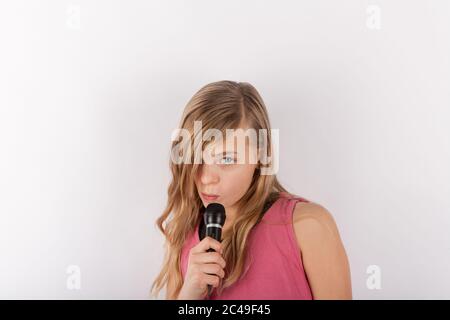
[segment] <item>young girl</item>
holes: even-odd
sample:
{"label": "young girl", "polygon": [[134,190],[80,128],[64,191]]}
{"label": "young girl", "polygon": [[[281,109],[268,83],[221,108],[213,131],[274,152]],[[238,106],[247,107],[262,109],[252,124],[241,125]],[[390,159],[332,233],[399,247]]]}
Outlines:
{"label": "young girl", "polygon": [[[166,239],[166,253],[163,267],[152,286],[152,290],[156,295],[165,286],[167,299],[206,299],[208,284],[214,288],[209,299],[352,299],[352,293],[348,260],[334,220],[329,212],[320,205],[288,192],[268,169],[276,158],[270,124],[265,104],[256,89],[247,82],[219,81],[204,86],[189,101],[182,116],[180,128],[190,134],[176,137],[185,139],[183,152],[179,152],[180,141],[173,141],[171,163],[172,180],[169,186],[167,207],[156,222]],[[224,206],[226,215],[221,242],[205,236],[203,213],[208,204],[216,201]],[[245,139],[243,153],[241,147],[236,151],[234,139],[225,141],[200,137],[195,122],[200,123],[201,133],[210,132],[226,134],[228,128],[241,133],[250,129],[267,133],[268,139],[263,139],[257,134],[257,143]],[[269,153],[270,162],[260,160],[263,152]],[[174,149],[176,155],[183,154],[184,162],[174,160]],[[203,153],[206,146],[217,152]],[[250,161],[253,154],[258,156],[257,161]],[[205,154],[211,155],[207,161],[202,161]],[[207,252],[211,247],[215,252]]]}

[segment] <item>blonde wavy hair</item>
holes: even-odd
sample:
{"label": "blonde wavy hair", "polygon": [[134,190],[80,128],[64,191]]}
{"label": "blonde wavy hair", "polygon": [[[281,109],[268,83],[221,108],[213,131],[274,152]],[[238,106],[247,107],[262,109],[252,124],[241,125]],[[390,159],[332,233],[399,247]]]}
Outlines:
{"label": "blonde wavy hair", "polygon": [[[154,281],[151,287],[151,294],[157,296],[162,287],[167,286],[167,299],[176,299],[183,284],[180,263],[181,252],[187,236],[196,231],[196,225],[200,222],[203,205],[197,192],[194,180],[200,165],[193,162],[177,164],[171,160],[169,165],[172,173],[172,179],[167,191],[168,197],[167,204],[161,216],[157,219],[156,224],[165,237],[165,256],[161,271]],[[271,142],[269,117],[263,100],[255,88],[250,83],[229,81],[224,80],[207,84],[194,94],[185,107],[181,120],[179,128],[188,129],[191,135],[191,143],[194,139],[194,121],[202,121],[202,131],[212,128],[218,129],[224,133],[226,129],[238,129],[245,123],[250,128],[268,130],[267,151],[271,156],[273,152]],[[284,187],[280,184],[275,175],[262,175],[260,169],[256,169],[250,187],[237,204],[239,214],[228,237],[222,239],[223,249],[223,256],[226,262],[225,276],[217,290],[219,296],[223,289],[230,286],[245,274],[245,260],[240,257],[247,257],[247,239],[253,227],[260,221],[266,203],[272,202],[279,197],[281,193],[289,194]],[[171,151],[179,141],[174,140]],[[200,146],[191,146],[196,149]]]}

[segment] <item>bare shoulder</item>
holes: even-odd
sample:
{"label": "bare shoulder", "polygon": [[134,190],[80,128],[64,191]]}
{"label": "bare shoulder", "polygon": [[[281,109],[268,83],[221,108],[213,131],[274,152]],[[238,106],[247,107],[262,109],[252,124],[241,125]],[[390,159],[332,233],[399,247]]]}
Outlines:
{"label": "bare shoulder", "polygon": [[317,203],[311,202],[298,202],[294,208],[293,217],[293,222],[297,237],[299,241],[303,239],[307,240],[312,237],[314,239],[321,237],[333,237],[338,236],[338,229],[332,214],[323,206]]}
{"label": "bare shoulder", "polygon": [[302,202],[297,203],[293,213],[293,227],[299,247],[305,271],[307,275],[314,299],[351,299],[352,295],[350,271],[347,255],[339,234],[337,226],[331,213],[323,206],[319,204],[311,202],[308,203]]}

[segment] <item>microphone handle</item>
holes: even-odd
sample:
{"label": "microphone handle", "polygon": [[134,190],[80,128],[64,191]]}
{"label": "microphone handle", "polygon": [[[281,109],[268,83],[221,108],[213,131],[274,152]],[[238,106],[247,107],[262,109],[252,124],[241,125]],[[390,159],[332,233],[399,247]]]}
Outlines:
{"label": "microphone handle", "polygon": [[216,227],[207,227],[206,230],[206,236],[208,236],[220,242],[221,240],[221,238],[222,228]]}
{"label": "microphone handle", "polygon": [[[208,236],[220,242],[221,240],[221,236],[222,228],[214,227],[207,227],[206,230],[206,236]],[[208,285],[208,290],[207,295],[209,301],[210,297],[212,290],[212,286],[210,285]],[[215,252],[215,250],[211,248],[206,251],[208,252]]]}

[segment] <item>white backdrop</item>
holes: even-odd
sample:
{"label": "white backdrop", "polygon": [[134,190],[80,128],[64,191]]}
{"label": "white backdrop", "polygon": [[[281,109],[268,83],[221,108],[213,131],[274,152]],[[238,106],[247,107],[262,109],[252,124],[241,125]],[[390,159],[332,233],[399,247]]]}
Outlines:
{"label": "white backdrop", "polygon": [[280,129],[280,181],[291,191],[326,206],[336,219],[351,265],[354,299],[450,299],[450,89],[450,1],[356,1],[203,1],[4,1],[0,6],[0,298],[79,299],[148,299],[150,286],[162,263],[163,237],[153,224],[165,206],[170,175],[168,165],[171,130],[176,128],[185,104],[200,87],[210,82],[226,79],[250,82],[258,89],[267,105],[273,128]]}

